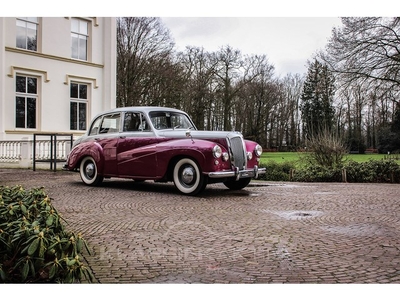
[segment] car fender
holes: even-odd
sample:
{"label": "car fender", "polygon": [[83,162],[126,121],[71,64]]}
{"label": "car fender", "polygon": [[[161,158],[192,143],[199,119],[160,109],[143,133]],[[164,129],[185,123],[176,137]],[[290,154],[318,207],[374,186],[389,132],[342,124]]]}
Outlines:
{"label": "car fender", "polygon": [[257,165],[259,164],[258,156],[257,158],[254,151],[254,150],[256,146],[259,143],[249,140],[244,140],[246,149],[247,152],[251,152],[252,154],[252,159],[247,161],[247,164],[248,168],[252,168]]}
{"label": "car fender", "polygon": [[190,157],[196,160],[200,167],[203,172],[209,172],[213,161],[214,161],[212,150],[216,143],[205,140],[195,139],[181,139],[177,140],[170,140],[166,142],[159,143],[157,146],[157,159],[159,168],[164,172],[168,169],[169,163],[179,157]]}
{"label": "car fender", "polygon": [[97,165],[98,173],[102,175],[104,164],[104,157],[103,150],[100,144],[96,142],[90,142],[79,144],[72,149],[68,157],[68,169],[72,170],[78,168],[81,161],[84,157],[89,156],[93,157]]}

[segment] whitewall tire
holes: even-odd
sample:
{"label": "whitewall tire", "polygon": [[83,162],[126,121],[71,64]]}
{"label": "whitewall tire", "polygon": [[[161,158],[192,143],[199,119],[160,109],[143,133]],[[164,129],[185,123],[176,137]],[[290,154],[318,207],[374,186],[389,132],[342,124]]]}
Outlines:
{"label": "whitewall tire", "polygon": [[99,176],[97,166],[94,160],[91,156],[88,156],[84,158],[81,162],[79,172],[80,170],[80,176],[82,180],[85,184],[95,186],[101,184],[103,180],[103,176]]}
{"label": "whitewall tire", "polygon": [[175,165],[173,171],[173,179],[174,183],[177,188],[181,193],[189,195],[193,195],[197,194],[201,192],[205,189],[207,183],[205,177],[202,173],[196,162],[189,158],[181,158]]}

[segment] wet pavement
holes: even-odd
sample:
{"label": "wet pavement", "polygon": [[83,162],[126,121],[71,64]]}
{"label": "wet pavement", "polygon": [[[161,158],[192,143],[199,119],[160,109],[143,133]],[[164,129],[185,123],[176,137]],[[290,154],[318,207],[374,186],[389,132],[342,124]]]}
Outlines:
{"label": "wet pavement", "polygon": [[243,191],[230,191],[221,184],[209,185],[203,194],[196,197],[181,196],[172,184],[148,182],[136,183],[130,180],[106,179],[101,187],[88,187],[81,182],[78,174],[61,171],[53,172],[40,170],[0,169],[0,185],[20,184],[27,188],[44,186],[55,206],[67,221],[69,229],[83,234],[93,253],[85,256],[98,283],[400,283],[400,185],[390,184],[302,183],[284,183],[255,181]]}

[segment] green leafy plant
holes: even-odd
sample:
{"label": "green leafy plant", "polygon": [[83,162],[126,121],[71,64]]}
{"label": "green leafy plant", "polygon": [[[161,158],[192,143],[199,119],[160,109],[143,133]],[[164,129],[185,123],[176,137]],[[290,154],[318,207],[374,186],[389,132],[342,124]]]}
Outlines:
{"label": "green leafy plant", "polygon": [[359,163],[352,161],[348,162],[345,167],[347,174],[347,180],[350,182],[375,182],[400,183],[400,165],[394,161],[390,160],[370,160],[367,162],[363,162]]}
{"label": "green leafy plant", "polygon": [[304,182],[340,182],[342,177],[341,176],[341,169],[335,168],[331,168],[318,165],[308,165],[295,171],[294,175],[292,179],[293,181]]}
{"label": "green leafy plant", "polygon": [[90,270],[83,262],[82,252],[84,248],[90,254],[88,247],[81,234],[66,231],[62,218],[51,202],[51,198],[46,194],[43,188],[38,188],[26,190],[21,186],[6,187],[0,186],[0,282],[49,282],[72,283],[84,281],[93,283],[94,277]]}
{"label": "green leafy plant", "polygon": [[268,170],[265,174],[261,174],[259,178],[260,180],[275,181],[289,181],[290,179],[290,173],[295,167],[295,162],[286,162],[278,163],[274,161],[268,161],[268,162],[260,164],[260,167],[264,167]]}

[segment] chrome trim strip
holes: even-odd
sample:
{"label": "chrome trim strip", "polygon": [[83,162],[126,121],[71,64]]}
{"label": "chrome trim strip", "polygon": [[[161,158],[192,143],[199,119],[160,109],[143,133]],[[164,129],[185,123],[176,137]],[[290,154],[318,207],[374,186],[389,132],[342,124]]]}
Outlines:
{"label": "chrome trim strip", "polygon": [[227,171],[211,172],[207,175],[211,178],[221,178],[236,177],[236,180],[239,180],[241,178],[249,178],[247,177],[258,178],[259,173],[260,174],[265,174],[266,172],[266,168],[258,168],[256,165],[254,169],[250,169],[242,170],[237,172],[233,171]]}

